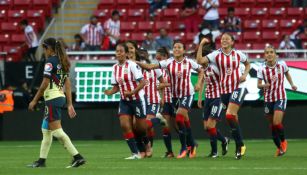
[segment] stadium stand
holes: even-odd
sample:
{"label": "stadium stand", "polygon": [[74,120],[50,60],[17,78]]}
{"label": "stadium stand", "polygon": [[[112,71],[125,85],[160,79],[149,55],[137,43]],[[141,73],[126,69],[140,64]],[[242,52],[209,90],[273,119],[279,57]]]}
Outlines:
{"label": "stadium stand", "polygon": [[61,0],[0,0],[0,43],[5,43],[6,46],[0,47],[0,51],[4,51],[9,54],[5,57],[9,61],[20,61],[25,50],[25,48],[21,48],[19,47],[25,40],[23,32],[18,25],[21,20],[27,19],[33,27],[36,32],[43,32],[46,26],[46,21],[52,17],[53,15],[52,7],[59,7]]}

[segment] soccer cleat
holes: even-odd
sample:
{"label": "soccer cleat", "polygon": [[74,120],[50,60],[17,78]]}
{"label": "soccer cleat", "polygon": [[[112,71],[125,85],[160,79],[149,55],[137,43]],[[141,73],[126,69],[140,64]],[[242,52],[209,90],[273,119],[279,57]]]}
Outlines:
{"label": "soccer cleat", "polygon": [[46,167],[45,163],[42,163],[38,161],[36,161],[31,164],[27,165],[27,167],[33,168],[37,168]]}
{"label": "soccer cleat", "polygon": [[212,152],[206,157],[213,158],[217,158],[218,157],[218,153],[214,153]]}
{"label": "soccer cleat", "polygon": [[198,146],[196,143],[194,147],[190,147],[189,152],[189,158],[195,158],[196,156],[196,150]]}
{"label": "soccer cleat", "polygon": [[124,158],[127,160],[132,160],[141,159],[142,158],[140,154],[134,154],[136,153],[132,154],[130,157]]}
{"label": "soccer cleat", "polygon": [[235,155],[235,159],[240,160],[242,157],[241,153],[239,152],[238,151]]}
{"label": "soccer cleat", "polygon": [[228,151],[228,147],[230,140],[228,137],[225,137],[225,141],[226,139],[225,143],[223,143],[221,144],[222,148],[222,155],[225,156],[226,155]]}
{"label": "soccer cleat", "polygon": [[283,156],[285,153],[283,150],[278,148],[276,152],[275,157]]}
{"label": "soccer cleat", "polygon": [[164,156],[164,158],[173,158],[174,157],[174,153],[172,152],[166,152]]}
{"label": "soccer cleat", "polygon": [[188,151],[185,149],[186,150],[181,150],[178,156],[177,155],[177,159],[185,158],[187,155]]}
{"label": "soccer cleat", "polygon": [[287,140],[283,140],[285,141],[281,142],[281,147],[283,152],[285,153],[287,150]]}
{"label": "soccer cleat", "polygon": [[160,124],[163,126],[168,127],[168,124],[166,120],[162,115],[161,113],[157,113],[156,116],[159,120],[160,118]]}
{"label": "soccer cleat", "polygon": [[85,159],[84,158],[80,158],[78,159],[74,159],[71,164],[72,165],[65,167],[68,168],[76,168],[86,163]]}
{"label": "soccer cleat", "polygon": [[246,146],[244,145],[240,147],[241,152],[240,152],[242,156],[244,156],[246,151]]}

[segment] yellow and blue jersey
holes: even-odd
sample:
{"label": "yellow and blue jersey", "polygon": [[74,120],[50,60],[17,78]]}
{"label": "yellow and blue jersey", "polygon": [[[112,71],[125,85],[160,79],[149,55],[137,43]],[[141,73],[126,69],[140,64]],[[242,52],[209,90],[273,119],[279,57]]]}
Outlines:
{"label": "yellow and blue jersey", "polygon": [[47,59],[47,60],[44,67],[44,77],[48,78],[50,79],[50,83],[48,87],[45,91],[44,93],[44,97],[45,101],[51,100],[60,97],[65,97],[63,90],[63,88],[65,81],[68,76],[68,73],[67,73],[62,70],[62,66],[58,57],[56,56],[52,56]]}

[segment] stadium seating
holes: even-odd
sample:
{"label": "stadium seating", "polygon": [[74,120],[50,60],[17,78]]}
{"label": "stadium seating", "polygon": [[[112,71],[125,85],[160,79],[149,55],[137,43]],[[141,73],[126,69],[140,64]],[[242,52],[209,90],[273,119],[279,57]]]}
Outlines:
{"label": "stadium seating", "polygon": [[42,32],[45,27],[46,19],[52,16],[52,6],[58,7],[62,1],[59,0],[0,0],[0,40],[1,46],[0,50],[8,52],[7,59],[9,61],[16,61],[20,60],[24,50],[18,47],[25,41],[24,34],[18,24],[21,20],[26,19],[28,20],[30,25],[32,25],[35,31]]}

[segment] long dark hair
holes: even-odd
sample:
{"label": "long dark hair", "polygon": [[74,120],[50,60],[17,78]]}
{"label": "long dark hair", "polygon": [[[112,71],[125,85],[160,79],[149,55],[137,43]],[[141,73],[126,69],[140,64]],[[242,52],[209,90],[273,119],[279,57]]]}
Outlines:
{"label": "long dark hair", "polygon": [[163,46],[164,47],[160,47],[156,52],[167,58],[171,57],[170,56],[170,55],[169,51],[167,47]]}
{"label": "long dark hair", "polygon": [[70,63],[67,55],[66,54],[63,44],[61,41],[57,40],[54,38],[46,38],[43,43],[43,47],[48,48],[49,48],[55,52],[59,59],[61,64],[62,70],[66,73],[68,73],[70,68]]}
{"label": "long dark hair", "polygon": [[150,63],[150,61],[148,57],[147,55],[146,57],[146,53],[144,55],[144,52],[148,52],[147,51],[147,50],[145,51],[145,49],[139,49],[137,45],[137,42],[132,40],[130,40],[126,42],[126,44],[128,43],[132,44],[135,49],[135,56],[137,61],[142,61],[144,60],[148,63]]}

